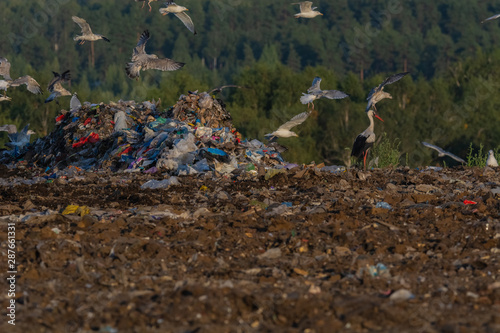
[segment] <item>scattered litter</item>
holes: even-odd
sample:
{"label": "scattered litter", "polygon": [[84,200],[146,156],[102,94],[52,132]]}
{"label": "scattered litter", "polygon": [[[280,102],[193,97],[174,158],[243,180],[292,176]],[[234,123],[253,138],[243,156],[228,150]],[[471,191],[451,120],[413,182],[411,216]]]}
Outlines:
{"label": "scattered litter", "polygon": [[389,203],[385,202],[379,202],[376,204],[376,208],[381,208],[391,210],[392,208],[392,207]]}
{"label": "scattered litter", "polygon": [[82,217],[90,213],[90,211],[89,207],[85,206],[72,205],[68,205],[62,213],[62,215],[65,215],[74,214],[82,216]]}
{"label": "scattered litter", "polygon": [[389,299],[396,302],[406,301],[407,300],[412,299],[415,297],[409,290],[405,289],[399,289],[390,295]]}
{"label": "scattered litter", "polygon": [[159,181],[157,180],[150,180],[145,183],[141,186],[141,189],[164,189],[169,187],[173,185],[180,185],[180,183],[177,178],[173,176],[173,177]]}

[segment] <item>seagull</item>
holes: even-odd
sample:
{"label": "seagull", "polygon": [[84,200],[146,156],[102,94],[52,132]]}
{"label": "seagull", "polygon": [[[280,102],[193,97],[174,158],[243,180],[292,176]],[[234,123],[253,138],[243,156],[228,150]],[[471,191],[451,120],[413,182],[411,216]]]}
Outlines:
{"label": "seagull", "polygon": [[142,34],[136,47],[134,48],[131,61],[133,62],[127,64],[126,69],[127,74],[130,78],[134,79],[134,78],[138,79],[140,75],[141,70],[155,69],[165,71],[174,71],[179,69],[185,65],[185,63],[181,63],[167,58],[159,59],[157,55],[151,54],[147,54],[145,51],[145,46],[150,37],[149,31],[147,30],[142,33]]}
{"label": "seagull", "polygon": [[395,74],[386,78],[379,86],[372,89],[367,99],[368,103],[366,109],[366,113],[373,107],[376,112],[376,108],[375,104],[382,100],[386,98],[392,99],[392,96],[388,93],[383,91],[384,87],[387,85],[394,83],[398,81],[408,74],[410,72],[405,72],[403,73]]}
{"label": "seagull", "polygon": [[146,2],[147,1],[148,1],[149,10],[151,13],[152,8],[151,6],[151,2],[155,1],[159,1],[158,0],[135,0],[135,2],[140,2],[142,1],[143,3],[143,7],[142,5],[141,9],[145,7],[144,6]]}
{"label": "seagull", "polygon": [[426,142],[421,142],[424,146],[435,150],[438,152],[438,156],[441,157],[448,156],[457,161],[458,162],[465,164],[466,162],[462,159],[455,155],[449,152],[448,152],[437,146],[430,144]]}
{"label": "seagull", "polygon": [[75,38],[72,39],[76,41],[80,40],[80,45],[84,44],[86,40],[87,41],[96,41],[102,39],[106,41],[106,42],[110,42],[110,40],[104,36],[99,34],[96,34],[92,33],[91,29],[88,23],[83,19],[76,16],[72,16],[72,20],[80,26],[82,35],[73,37]]}
{"label": "seagull", "polygon": [[77,94],[75,91],[71,99],[70,104],[70,111],[73,112],[79,110],[82,106],[81,102],[80,101],[77,96]]}
{"label": "seagull", "polygon": [[304,2],[292,3],[292,5],[300,4],[300,13],[295,14],[294,17],[297,18],[301,18],[299,17],[306,18],[313,18],[319,15],[324,15],[318,11],[315,10],[317,7],[312,8],[312,2],[310,1],[302,1]]}
{"label": "seagull", "polygon": [[69,69],[61,74],[53,71],[54,77],[50,82],[47,89],[51,94],[45,101],[45,103],[51,102],[52,100],[56,99],[56,103],[59,104],[56,98],[63,96],[69,96],[72,94],[68,90],[63,87],[61,83],[65,82],[69,82],[71,78]]}
{"label": "seagull", "polygon": [[352,156],[359,158],[363,157],[363,161],[365,170],[366,170],[366,161],[368,152],[375,142],[376,136],[374,132],[374,121],[373,116],[383,122],[383,118],[380,118],[374,110],[370,110],[366,113],[370,121],[370,124],[368,128],[356,137],[351,153],[351,157]]}
{"label": "seagull", "polygon": [[7,96],[0,96],[0,102],[5,101],[11,101],[11,98]]}
{"label": "seagull", "polygon": [[197,33],[191,18],[184,12],[189,10],[186,7],[180,6],[176,4],[173,2],[169,2],[165,3],[167,7],[159,9],[160,13],[165,16],[166,15],[170,13],[172,13],[183,22],[183,23],[195,36]]}
{"label": "seagull", "polygon": [[23,76],[13,81],[10,75],[10,70],[11,64],[6,58],[0,57],[0,74],[4,79],[0,81],[0,90],[4,90],[4,95],[2,100],[10,100],[10,97],[6,97],[6,92],[9,87],[15,87],[24,84],[27,86],[28,91],[34,94],[38,94],[41,93],[40,86],[35,79],[28,75]]}
{"label": "seagull", "polygon": [[235,88],[244,89],[246,88],[241,86],[235,85],[225,85],[223,86],[217,87],[209,91],[208,94],[213,95],[211,94],[216,94],[220,93],[223,89],[228,88]]}
{"label": "seagull", "polygon": [[311,111],[306,111],[295,116],[290,120],[282,125],[275,131],[269,134],[266,134],[265,137],[268,140],[272,142],[275,138],[280,137],[288,138],[289,137],[299,137],[295,132],[290,131],[290,129],[304,122],[308,117],[311,113]]}
{"label": "seagull", "polygon": [[300,100],[302,104],[308,104],[308,108],[311,103],[314,111],[314,100],[323,98],[334,99],[341,99],[345,98],[349,96],[343,92],[335,90],[320,90],[320,84],[322,79],[320,77],[316,77],[313,81],[312,86],[307,90],[308,94],[304,93]]}
{"label": "seagull", "polygon": [[489,167],[497,167],[499,166],[494,154],[494,151],[489,149],[488,156],[486,164]]}
{"label": "seagull", "polygon": [[8,133],[8,137],[10,142],[5,144],[8,148],[13,148],[15,152],[20,150],[30,142],[30,137],[32,134],[36,134],[33,130],[28,130],[29,124],[25,126],[21,132],[18,132],[16,125],[8,124],[10,125],[6,125],[0,126],[0,131],[4,131]]}
{"label": "seagull", "polygon": [[496,14],[496,15],[490,17],[480,22],[483,23],[484,23],[488,21],[498,19],[500,16],[500,14]]}

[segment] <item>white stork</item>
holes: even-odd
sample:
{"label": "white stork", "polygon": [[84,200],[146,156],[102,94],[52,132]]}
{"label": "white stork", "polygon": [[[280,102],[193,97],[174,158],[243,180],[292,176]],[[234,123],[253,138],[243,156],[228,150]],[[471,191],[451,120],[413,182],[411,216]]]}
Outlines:
{"label": "white stork", "polygon": [[378,116],[374,110],[370,110],[366,113],[370,121],[370,124],[368,128],[360,134],[357,137],[353,145],[351,156],[359,158],[363,157],[363,161],[365,170],[366,170],[366,160],[369,149],[373,146],[374,142],[375,142],[376,136],[374,132],[374,121],[373,116],[383,122],[383,119]]}

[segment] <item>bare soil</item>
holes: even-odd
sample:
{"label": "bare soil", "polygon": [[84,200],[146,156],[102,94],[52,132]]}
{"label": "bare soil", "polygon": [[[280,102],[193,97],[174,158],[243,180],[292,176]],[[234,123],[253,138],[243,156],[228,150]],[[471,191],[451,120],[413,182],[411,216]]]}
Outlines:
{"label": "bare soil", "polygon": [[[6,323],[7,284],[3,284],[1,332],[426,332],[500,332],[500,201],[500,171],[489,169],[445,169],[441,171],[404,169],[387,169],[364,172],[353,170],[338,174],[296,168],[266,180],[263,170],[257,175],[242,174],[225,177],[211,173],[198,177],[179,177],[180,185],[160,190],[141,190],[142,183],[159,176],[144,175],[86,173],[71,179],[62,178],[34,185],[0,186],[0,235],[2,259],[0,275],[5,282],[7,258],[7,222],[16,220],[17,281],[16,288],[16,327]],[[2,169],[0,173],[4,180],[34,176],[32,171]],[[78,213],[62,214],[68,205],[85,206]],[[379,202],[387,202],[393,209],[377,208]]]}

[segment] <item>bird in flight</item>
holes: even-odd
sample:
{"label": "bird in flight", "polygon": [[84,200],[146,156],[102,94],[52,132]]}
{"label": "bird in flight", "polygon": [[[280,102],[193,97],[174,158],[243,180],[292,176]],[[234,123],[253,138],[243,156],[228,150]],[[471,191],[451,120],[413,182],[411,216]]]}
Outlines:
{"label": "bird in flight", "polygon": [[484,23],[488,21],[498,19],[500,16],[500,14],[497,14],[495,15],[483,20],[483,21],[480,22],[483,23]]}
{"label": "bird in flight", "polygon": [[322,79],[320,77],[316,77],[313,81],[312,86],[307,90],[307,94],[303,92],[303,96],[300,99],[301,103],[309,105],[312,104],[312,108],[314,111],[314,100],[324,98],[333,99],[341,99],[345,98],[349,96],[343,92],[336,90],[320,90],[320,84]]}
{"label": "bird in flight", "polygon": [[324,15],[318,11],[316,11],[317,7],[312,7],[312,2],[310,1],[302,1],[304,2],[292,3],[292,5],[300,4],[300,13],[295,14],[294,17],[297,18],[313,18],[319,15]]}
{"label": "bird in flight", "polygon": [[457,156],[451,153],[446,151],[439,147],[426,142],[421,142],[424,146],[435,150],[438,152],[438,156],[441,157],[448,156],[453,159],[460,163],[461,163],[465,164],[466,162],[464,160]]}
{"label": "bird in flight", "polygon": [[159,1],[158,0],[134,0],[137,2],[143,2],[143,4],[141,8],[141,9],[145,7],[144,6],[146,2],[147,1],[148,3],[150,13],[152,9],[151,4],[151,2],[155,1]]}
{"label": "bird in flight", "polygon": [[306,111],[295,116],[290,120],[282,125],[275,131],[269,134],[265,134],[265,138],[271,142],[279,137],[289,138],[287,137],[299,137],[295,132],[291,131],[292,128],[303,123],[307,119],[311,113],[310,111]]}
{"label": "bird in flight", "polygon": [[1,101],[4,100],[10,100],[10,97],[6,97],[6,92],[9,87],[16,87],[25,84],[30,92],[34,94],[38,94],[41,93],[40,86],[35,79],[28,75],[22,76],[15,80],[11,79],[10,72],[11,64],[6,58],[0,57],[0,74],[3,78],[3,80],[0,80],[0,90],[4,90],[4,95]]}
{"label": "bird in flight", "polygon": [[189,11],[186,7],[180,6],[176,4],[173,2],[168,2],[166,3],[167,7],[158,9],[163,16],[170,14],[168,13],[173,13],[176,17],[180,19],[182,22],[188,29],[190,31],[195,35],[197,34],[193,23],[191,18],[190,17],[185,11]]}
{"label": "bird in flight", "polygon": [[408,74],[410,72],[405,72],[403,73],[395,74],[386,78],[380,85],[372,89],[367,99],[368,103],[365,111],[368,112],[372,107],[376,112],[376,103],[386,98],[392,99],[392,95],[388,93],[383,91],[385,86],[394,83],[398,81]]}
{"label": "bird in flight", "polygon": [[147,30],[142,33],[142,34],[136,46],[133,51],[131,62],[127,64],[126,69],[127,74],[130,78],[134,79],[134,78],[138,79],[140,75],[140,71],[143,70],[154,69],[164,71],[174,71],[180,69],[186,64],[184,63],[177,62],[171,59],[166,58],[160,59],[157,55],[151,54],[146,54],[145,49],[146,44],[150,37],[149,31]]}
{"label": "bird in flight", "polygon": [[96,41],[102,39],[106,41],[106,42],[110,42],[110,40],[104,36],[99,34],[94,34],[85,19],[80,18],[76,16],[72,16],[72,20],[80,26],[82,35],[76,36],[72,39],[79,42],[80,40],[80,45],[84,44],[86,40],[87,41]]}
{"label": "bird in flight", "polygon": [[61,74],[57,73],[58,72],[53,72],[54,78],[50,82],[47,89],[52,94],[45,100],[45,104],[55,100],[58,105],[59,103],[57,98],[63,96],[69,96],[72,94],[62,86],[62,82],[69,82],[71,78],[70,71],[69,69]]}

